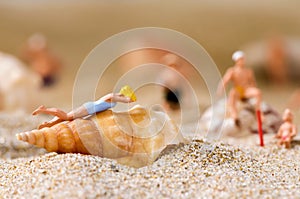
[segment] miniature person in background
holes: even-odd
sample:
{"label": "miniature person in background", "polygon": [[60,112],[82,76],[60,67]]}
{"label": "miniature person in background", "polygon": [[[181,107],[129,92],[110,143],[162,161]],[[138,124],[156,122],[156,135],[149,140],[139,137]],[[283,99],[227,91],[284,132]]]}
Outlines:
{"label": "miniature person in background", "polygon": [[49,49],[47,43],[47,41],[44,35],[37,33],[36,33],[29,38],[27,42],[22,56],[28,63],[32,69],[42,77],[44,86],[50,86],[54,84],[57,78],[57,75],[62,65],[60,59],[55,56]]}
{"label": "miniature person in background", "polygon": [[271,79],[272,82],[281,85],[288,82],[289,77],[288,71],[287,58],[287,53],[285,47],[285,42],[283,38],[276,36],[278,37],[274,37],[269,41],[267,59],[267,64],[266,71]]}
{"label": "miniature person in background", "polygon": [[293,109],[299,109],[300,105],[300,89],[296,89],[292,94],[289,99],[287,105],[288,108]]}
{"label": "miniature person in background", "polygon": [[67,113],[59,109],[55,108],[47,108],[43,105],[36,109],[32,114],[35,115],[42,113],[48,114],[56,116],[51,120],[40,125],[39,129],[46,127],[50,127],[54,125],[63,121],[69,121],[73,120],[77,118],[81,118],[92,115],[99,112],[104,111],[111,108],[115,106],[117,102],[128,103],[136,101],[136,97],[134,93],[129,86],[124,86],[119,93],[116,94],[112,93],[108,94],[96,101],[92,102],[87,102],[78,108]]}
{"label": "miniature person in background", "polygon": [[263,146],[262,130],[261,119],[261,114],[260,107],[262,99],[261,92],[256,86],[255,78],[253,74],[252,70],[245,68],[245,54],[241,51],[236,51],[232,56],[233,61],[235,61],[235,65],[227,70],[222,80],[219,84],[217,94],[221,95],[224,89],[228,85],[229,81],[233,83],[233,87],[230,91],[228,98],[228,106],[231,117],[234,119],[237,126],[240,126],[238,118],[237,104],[239,100],[244,100],[250,98],[255,98],[256,100],[255,105],[256,113],[258,121],[258,129],[260,136],[260,141],[261,139],[260,145]]}
{"label": "miniature person in background", "polygon": [[277,140],[278,138],[279,140],[277,144],[281,146],[282,144],[283,146],[284,144],[285,148],[291,148],[291,143],[292,139],[296,136],[297,132],[297,128],[296,127],[293,123],[293,115],[289,109],[285,109],[284,113],[282,118],[284,122],[283,123],[280,127],[276,136]]}
{"label": "miniature person in background", "polygon": [[237,104],[239,100],[244,100],[250,98],[256,98],[256,105],[255,107],[258,112],[260,110],[261,98],[261,94],[260,89],[256,88],[256,84],[254,76],[252,70],[245,68],[245,59],[243,51],[238,51],[233,54],[232,58],[235,63],[235,65],[227,70],[222,80],[219,84],[218,89],[218,95],[222,94],[224,88],[231,82],[233,83],[233,87],[230,91],[228,98],[228,106],[231,117],[235,120],[236,123],[239,123],[238,118]]}
{"label": "miniature person in background", "polygon": [[188,77],[189,73],[188,69],[189,67],[181,58],[176,55],[171,53],[168,53],[162,57],[160,61],[161,63],[170,67],[175,70],[182,75],[183,76],[181,76],[174,71],[174,72],[166,69],[161,73],[160,77],[159,82],[166,86],[163,90],[163,94],[165,102],[164,106],[169,110],[178,110],[180,107],[180,102],[183,98],[184,92],[187,92],[187,89],[184,87],[185,85],[183,81],[183,77]]}

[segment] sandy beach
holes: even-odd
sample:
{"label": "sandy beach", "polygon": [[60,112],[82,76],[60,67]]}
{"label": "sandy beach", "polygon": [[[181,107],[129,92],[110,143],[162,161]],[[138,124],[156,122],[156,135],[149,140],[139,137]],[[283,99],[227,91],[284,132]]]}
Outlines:
{"label": "sandy beach", "polygon": [[158,159],[151,165],[137,169],[119,164],[113,160],[90,155],[46,153],[45,151],[18,141],[14,138],[15,131],[23,131],[33,128],[41,120],[22,113],[17,114],[1,115],[1,120],[6,122],[1,124],[0,151],[0,192],[1,198],[299,198],[300,192],[300,181],[299,177],[300,169],[300,144],[294,141],[292,150],[278,147],[274,142],[273,135],[265,135],[266,147],[260,147],[256,145],[257,135],[251,135],[246,138],[238,138],[234,141],[240,143],[237,147],[220,142],[214,143],[205,143],[201,140],[195,140],[189,143],[171,147],[163,152]]}
{"label": "sandy beach", "polygon": [[[188,1],[184,4],[180,1],[111,2],[99,1],[47,1],[39,2],[35,0],[21,1],[2,0],[0,4],[0,51],[20,58],[21,47],[30,36],[38,31],[46,36],[52,51],[62,59],[63,67],[58,76],[58,81],[51,87],[38,90],[37,102],[34,106],[44,105],[48,107],[57,107],[67,111],[73,108],[75,90],[79,94],[98,86],[95,90],[95,99],[111,91],[117,82],[129,69],[142,64],[143,56],[136,57],[125,65],[121,55],[110,63],[97,85],[89,85],[90,76],[83,76],[85,84],[78,90],[74,89],[77,74],[81,65],[89,53],[99,44],[114,35],[134,28],[153,27],[165,28],[180,32],[198,42],[211,57],[222,76],[228,67],[234,65],[231,56],[234,51],[241,49],[250,55],[249,68],[258,69],[257,85],[262,90],[263,100],[281,114],[286,107],[293,92],[299,88],[299,82],[290,81],[283,85],[270,82],[261,72],[264,67],[267,43],[272,36],[277,35],[292,42],[296,41],[293,55],[298,58],[290,61],[300,64],[298,53],[300,39],[299,2],[285,2],[277,0],[259,1],[222,1],[215,2],[207,0],[197,2]],[[223,135],[216,142],[208,143],[204,136],[207,132],[197,132],[191,122],[198,122],[199,118],[187,111],[184,119],[184,135],[190,142],[175,146],[171,146],[164,150],[153,164],[140,168],[134,168],[120,164],[115,160],[96,156],[71,153],[61,154],[46,151],[17,140],[15,134],[35,129],[41,123],[51,118],[44,116],[33,117],[29,112],[0,110],[0,198],[144,198],[288,198],[292,199],[300,198],[300,135],[292,142],[292,149],[287,149],[277,146],[273,134],[265,134],[265,147],[259,147],[258,135],[249,133],[244,136],[231,137]],[[199,73],[189,79],[198,98],[199,114],[212,104],[211,97],[216,93],[208,93],[207,79],[216,77],[212,76],[205,80]],[[140,104],[148,108],[155,104],[162,104],[162,92],[153,85],[142,85],[136,92]],[[295,124],[299,127],[300,121],[299,107],[293,110],[295,117]],[[141,73],[134,80],[143,78],[149,74]],[[172,117],[178,122],[181,115],[175,113]]]}
{"label": "sandy beach", "polygon": [[213,148],[207,151],[200,148],[204,146],[201,141],[195,141],[187,145],[176,148],[168,153],[161,156],[154,164],[144,168],[136,169],[121,165],[112,160],[94,156],[75,154],[61,154],[51,153],[37,157],[23,158],[12,160],[1,160],[1,197],[8,198],[32,197],[37,198],[157,198],[281,198],[299,198],[299,171],[300,167],[298,159],[300,158],[298,146],[291,150],[280,149],[275,146],[269,146],[265,148],[240,148],[218,143],[213,145]]}

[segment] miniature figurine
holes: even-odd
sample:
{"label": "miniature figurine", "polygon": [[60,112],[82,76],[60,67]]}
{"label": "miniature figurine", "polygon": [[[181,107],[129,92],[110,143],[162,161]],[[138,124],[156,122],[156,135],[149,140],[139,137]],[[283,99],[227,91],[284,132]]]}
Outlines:
{"label": "miniature figurine", "polygon": [[42,113],[44,113],[56,116],[51,120],[40,125],[39,129],[46,127],[50,127],[54,125],[63,121],[70,121],[79,118],[85,117],[99,112],[104,111],[115,106],[116,106],[116,102],[120,102],[127,103],[136,101],[136,97],[132,90],[129,86],[124,86],[118,94],[111,93],[106,95],[98,100],[94,102],[88,102],[83,104],[83,105],[76,109],[68,113],[56,108],[47,108],[43,105],[36,109],[32,114],[35,115]]}
{"label": "miniature figurine", "polygon": [[296,89],[289,98],[287,105],[288,108],[295,110],[295,109],[299,109],[300,107],[300,89]]}
{"label": "miniature figurine", "polygon": [[171,53],[168,53],[163,56],[162,57],[160,61],[162,64],[166,65],[175,70],[179,73],[180,74],[178,74],[170,69],[163,70],[160,76],[158,81],[163,85],[165,85],[164,89],[163,90],[163,95],[165,102],[164,106],[168,110],[178,110],[180,107],[180,101],[184,100],[184,99],[188,98],[187,89],[185,84],[182,80],[190,75],[189,66],[183,59],[176,55]]}
{"label": "miniature figurine", "polygon": [[277,144],[280,145],[284,145],[286,149],[287,148],[291,148],[291,143],[292,139],[296,136],[297,132],[297,128],[296,127],[293,123],[293,115],[289,109],[285,109],[284,113],[282,118],[284,122],[283,123],[280,127],[276,136],[279,140]]}
{"label": "miniature figurine", "polygon": [[289,73],[288,58],[286,46],[285,42],[283,38],[279,36],[275,36],[270,39],[268,45],[267,58],[266,71],[268,75],[272,82],[278,85],[286,84],[288,82],[289,78]]}
{"label": "miniature figurine", "polygon": [[[101,111],[90,117],[83,119],[76,116],[76,110],[71,114],[61,113],[63,120],[75,119],[72,121],[66,121],[60,122],[53,126],[49,125],[45,125],[51,128],[46,127],[41,129],[17,134],[18,139],[43,148],[50,152],[67,153],[78,153],[95,155],[108,158],[116,159],[121,163],[136,167],[146,166],[156,160],[162,150],[166,148],[168,145],[181,143],[185,141],[177,127],[165,112],[156,110],[147,110],[137,105],[127,112],[114,112],[110,110]],[[121,94],[110,95],[101,98],[100,104],[104,101],[105,109],[112,106],[112,104],[118,101],[123,102],[132,102],[134,98],[129,99]],[[60,115],[60,110],[49,110],[42,108],[37,112],[43,112]],[[89,113],[85,106],[91,106],[89,105],[83,105],[82,109],[86,109],[81,116],[81,117]],[[92,106],[96,108],[94,102]]]}
{"label": "miniature figurine", "polygon": [[46,86],[50,86],[54,84],[57,78],[57,75],[59,71],[62,66],[60,59],[49,50],[45,36],[39,33],[36,33],[31,36],[28,40],[24,49],[23,55],[22,56],[23,58],[37,74],[39,74],[43,80],[43,85]]}
{"label": "miniature figurine", "polygon": [[237,104],[239,100],[244,100],[250,98],[256,98],[255,107],[258,124],[258,129],[260,137],[260,145],[263,146],[263,136],[261,120],[261,113],[260,109],[261,101],[261,92],[256,86],[255,79],[253,73],[250,69],[245,68],[245,57],[243,51],[236,51],[232,56],[233,61],[235,61],[235,65],[227,70],[223,78],[223,80],[219,85],[217,93],[221,95],[223,91],[226,87],[229,82],[232,82],[234,87],[230,91],[228,98],[228,106],[231,117],[235,120],[235,122],[239,127],[238,113],[237,108]]}
{"label": "miniature figurine", "polygon": [[[117,63],[123,71],[125,73],[134,67],[150,63],[156,63],[161,64],[167,67],[159,72],[157,79],[157,83],[165,87],[161,89],[162,97],[162,104],[165,109],[169,111],[175,111],[179,110],[183,106],[190,107],[190,100],[193,94],[189,89],[186,82],[182,81],[186,78],[187,79],[191,78],[195,73],[192,65],[188,61],[181,57],[171,52],[160,49],[146,48],[132,51],[121,56]],[[142,41],[132,41],[133,43],[137,43]]]}

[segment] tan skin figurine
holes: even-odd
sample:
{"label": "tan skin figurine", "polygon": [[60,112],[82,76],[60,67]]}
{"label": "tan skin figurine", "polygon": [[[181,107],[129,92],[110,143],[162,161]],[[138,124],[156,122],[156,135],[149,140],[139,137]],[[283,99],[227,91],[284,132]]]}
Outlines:
{"label": "tan skin figurine", "polygon": [[62,66],[61,60],[55,55],[50,51],[48,46],[47,41],[44,35],[37,33],[36,33],[29,38],[25,46],[24,45],[23,53],[22,57],[30,66],[36,73],[40,75],[43,80],[44,87],[45,86],[50,86],[55,83],[58,74]]}
{"label": "tan skin figurine", "polygon": [[252,70],[245,68],[245,61],[244,52],[238,51],[233,54],[232,58],[235,62],[235,65],[227,70],[222,80],[219,85],[218,90],[218,95],[221,95],[224,87],[225,89],[229,82],[233,82],[233,88],[230,90],[228,98],[228,106],[230,113],[231,117],[237,122],[238,113],[237,110],[237,102],[242,99],[252,98],[256,98],[256,110],[260,110],[261,98],[261,94],[260,90],[256,86],[256,82]]}
{"label": "tan skin figurine", "polygon": [[[182,97],[182,81],[179,75],[166,69],[166,70],[162,71],[161,75],[160,80],[166,86],[163,91],[165,101],[164,104],[164,108],[165,106],[167,110],[178,110],[180,107],[180,100]],[[172,68],[182,74],[182,66],[180,65],[183,65],[182,62],[178,56],[174,54],[170,53],[168,53],[161,58],[161,62],[166,65]],[[170,91],[172,87],[173,91]]]}
{"label": "tan skin figurine", "polygon": [[277,144],[281,146],[282,145],[284,145],[286,149],[287,148],[291,148],[291,143],[292,139],[296,136],[297,132],[297,128],[296,127],[293,123],[293,115],[289,109],[286,109],[283,115],[283,118],[282,118],[284,121],[282,125],[280,127],[276,136],[279,140]]}
{"label": "tan skin figurine", "polygon": [[[184,105],[184,101],[189,97],[188,89],[185,82],[184,78],[188,79],[191,77],[192,73],[192,66],[185,60],[179,56],[175,54],[171,53],[167,53],[163,56],[162,56],[159,62],[166,66],[168,66],[168,69],[163,70],[160,74],[159,78],[159,82],[166,86],[165,87],[163,91],[164,97],[164,107],[168,110],[177,110],[181,107],[180,106],[181,101]],[[175,72],[169,69],[173,69],[177,72]]]}
{"label": "tan skin figurine", "polygon": [[42,113],[56,116],[51,120],[40,125],[39,129],[46,127],[50,127],[54,125],[63,121],[69,121],[73,120],[77,118],[80,118],[91,115],[98,112],[106,110],[115,106],[116,102],[129,103],[134,101],[129,97],[125,96],[124,95],[120,93],[116,94],[110,93],[101,98],[97,101],[93,102],[88,102],[84,104],[78,108],[73,110],[68,113],[56,108],[47,108],[43,105],[36,109],[32,114],[35,115]]}
{"label": "tan skin figurine", "polygon": [[275,83],[279,85],[281,85],[288,82],[289,78],[288,72],[289,74],[288,68],[287,57],[288,59],[287,53],[285,47],[285,43],[284,39],[278,36],[277,37],[273,37],[269,42],[268,49],[266,71],[273,83]]}

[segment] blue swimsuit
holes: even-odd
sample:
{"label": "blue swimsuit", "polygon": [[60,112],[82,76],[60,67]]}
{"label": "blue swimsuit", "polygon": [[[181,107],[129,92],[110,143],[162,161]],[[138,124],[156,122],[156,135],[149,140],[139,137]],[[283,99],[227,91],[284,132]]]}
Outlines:
{"label": "blue swimsuit", "polygon": [[86,109],[89,114],[91,115],[95,113],[103,111],[113,107],[116,106],[116,103],[103,101],[104,100],[99,99],[98,101],[92,102],[88,102],[83,104],[83,105]]}

